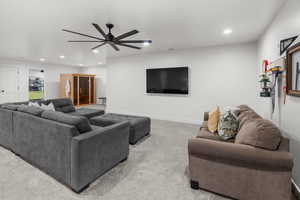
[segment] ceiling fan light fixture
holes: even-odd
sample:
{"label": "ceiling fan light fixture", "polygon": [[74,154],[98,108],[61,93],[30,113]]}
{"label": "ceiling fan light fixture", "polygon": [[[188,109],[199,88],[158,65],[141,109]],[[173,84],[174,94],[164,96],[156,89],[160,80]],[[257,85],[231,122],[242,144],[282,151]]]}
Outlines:
{"label": "ceiling fan light fixture", "polygon": [[148,41],[147,41],[143,43],[143,46],[149,46],[151,43]]}
{"label": "ceiling fan light fixture", "polygon": [[99,50],[98,49],[94,49],[93,52],[93,53],[98,54],[99,52]]}
{"label": "ceiling fan light fixture", "polygon": [[223,33],[224,35],[228,35],[232,34],[233,30],[232,32],[232,29],[228,28],[224,30]]}

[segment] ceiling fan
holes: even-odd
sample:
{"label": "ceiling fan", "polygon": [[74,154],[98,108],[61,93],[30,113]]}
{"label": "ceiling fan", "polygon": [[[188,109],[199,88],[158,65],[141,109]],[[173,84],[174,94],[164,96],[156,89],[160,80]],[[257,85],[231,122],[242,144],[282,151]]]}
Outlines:
{"label": "ceiling fan", "polygon": [[141,47],[130,45],[131,44],[141,43],[146,45],[152,43],[152,41],[150,40],[122,40],[124,39],[131,36],[136,34],[140,32],[137,30],[133,30],[115,37],[111,32],[111,30],[114,26],[114,25],[110,23],[106,24],[106,26],[109,30],[110,31],[106,34],[103,30],[98,24],[94,23],[91,24],[96,28],[103,38],[98,37],[85,34],[77,32],[64,29],[62,31],[79,35],[93,39],[95,40],[72,40],[67,42],[75,42],[73,43],[79,42],[86,43],[84,42],[97,43],[101,43],[91,49],[94,50],[98,48],[107,44],[108,44],[114,49],[118,51],[120,50],[118,46],[122,46],[131,48],[136,49],[141,49]]}

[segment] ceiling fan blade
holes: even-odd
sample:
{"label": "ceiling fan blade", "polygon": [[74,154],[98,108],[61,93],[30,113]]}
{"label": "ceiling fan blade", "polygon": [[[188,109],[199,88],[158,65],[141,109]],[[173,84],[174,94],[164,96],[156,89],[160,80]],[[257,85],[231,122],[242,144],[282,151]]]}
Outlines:
{"label": "ceiling fan blade", "polygon": [[97,37],[96,37],[84,34],[77,32],[72,31],[64,29],[61,30],[63,31],[75,34],[87,37],[95,39],[102,41],[103,41],[105,40]]}
{"label": "ceiling fan blade", "polygon": [[109,42],[110,46],[116,50],[117,51],[121,50],[112,42]]}
{"label": "ceiling fan blade", "polygon": [[92,50],[94,50],[106,44],[107,44],[107,42],[103,42],[103,43],[92,48]]}
{"label": "ceiling fan blade", "polygon": [[137,49],[141,49],[143,48],[139,47],[131,45],[124,44],[120,43],[116,43],[117,45],[131,48]]}
{"label": "ceiling fan blade", "polygon": [[138,33],[140,32],[136,30],[132,30],[132,31],[125,33],[116,37],[115,40],[121,40],[122,39],[133,35]]}
{"label": "ceiling fan blade", "polygon": [[150,40],[122,40],[118,41],[118,43],[152,43],[152,41]]}
{"label": "ceiling fan blade", "polygon": [[104,38],[106,38],[106,34],[105,33],[99,25],[95,23],[92,23],[92,24],[101,34]]}
{"label": "ceiling fan blade", "polygon": [[104,42],[99,40],[94,41],[90,40],[71,40],[67,42],[99,42],[97,43],[102,42]]}

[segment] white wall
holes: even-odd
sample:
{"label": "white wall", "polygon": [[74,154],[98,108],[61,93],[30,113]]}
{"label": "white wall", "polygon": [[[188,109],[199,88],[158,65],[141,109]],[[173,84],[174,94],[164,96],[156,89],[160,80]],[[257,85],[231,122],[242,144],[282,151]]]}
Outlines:
{"label": "white wall", "polygon": [[[111,112],[141,115],[146,115],[158,119],[192,123],[200,123],[203,119],[203,112],[212,109],[215,105],[226,106],[235,106],[241,104],[248,104],[256,109],[260,106],[257,103],[258,96],[257,65],[257,47],[256,43],[245,43],[247,44],[225,46],[209,47],[178,51],[171,51],[162,53],[142,55],[112,59],[108,60],[107,94],[108,98],[108,111]],[[146,68],[169,67],[175,67],[178,66],[190,66],[190,95],[186,97],[185,96],[163,95],[152,95],[146,94]]]}
{"label": "white wall", "polygon": [[[297,35],[300,35],[300,0],[288,0],[285,5],[278,14],[274,21],[266,31],[259,43],[259,63],[264,59],[269,59],[267,60],[273,61],[279,58],[280,56],[279,44],[280,40]],[[291,139],[291,151],[293,155],[295,163],[293,177],[297,184],[300,185],[300,127],[299,129],[300,119],[299,115],[300,111],[300,98],[288,96],[285,105],[282,104],[282,99],[277,99],[279,104],[275,111],[275,115],[273,117],[275,120],[288,135]],[[264,107],[269,109],[269,101],[266,101]],[[296,42],[300,42],[299,38]]]}
{"label": "white wall", "polygon": [[20,88],[16,98],[16,101],[27,101],[29,98],[29,69],[43,69],[44,71],[45,79],[45,98],[47,99],[54,98],[58,98],[59,96],[59,88],[60,74],[63,73],[79,73],[81,68],[77,67],[71,67],[54,65],[48,64],[26,63],[12,61],[0,60],[0,67],[17,67],[19,70],[19,79],[18,83],[19,87]]}
{"label": "white wall", "polygon": [[98,66],[96,67],[87,67],[81,68],[81,73],[92,74],[96,75],[96,97],[104,97],[106,96],[106,92],[107,72],[107,68],[103,66]]}

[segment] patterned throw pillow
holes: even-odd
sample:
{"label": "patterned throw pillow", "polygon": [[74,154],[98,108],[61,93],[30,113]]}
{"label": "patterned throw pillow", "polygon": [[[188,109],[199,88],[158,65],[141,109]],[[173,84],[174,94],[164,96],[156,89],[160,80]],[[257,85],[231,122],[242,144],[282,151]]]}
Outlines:
{"label": "patterned throw pillow", "polygon": [[235,115],[233,114],[231,110],[228,110],[224,112],[220,117],[218,131],[219,136],[224,140],[228,140],[235,137],[238,132],[239,126],[239,122]]}

